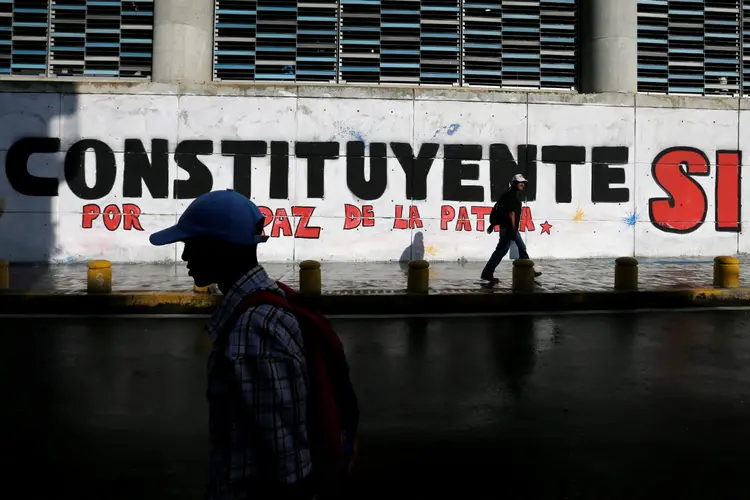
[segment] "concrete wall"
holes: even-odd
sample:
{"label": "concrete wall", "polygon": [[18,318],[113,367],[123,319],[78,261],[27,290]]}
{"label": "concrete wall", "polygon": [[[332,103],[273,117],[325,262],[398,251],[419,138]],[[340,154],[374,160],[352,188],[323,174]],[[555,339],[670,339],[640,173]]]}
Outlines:
{"label": "concrete wall", "polygon": [[81,85],[72,91],[23,84],[23,91],[0,93],[0,163],[0,194],[5,206],[0,222],[0,257],[16,261],[79,261],[104,257],[117,262],[179,261],[181,248],[149,246],[148,235],[173,223],[193,198],[206,191],[233,187],[247,194],[267,212],[272,239],[261,251],[266,261],[313,259],[343,261],[384,261],[423,257],[432,260],[486,260],[497,238],[484,232],[490,207],[517,171],[531,179],[522,228],[532,258],[570,258],[622,256],[708,256],[746,252],[750,244],[747,213],[742,213],[742,157],[750,116],[744,101],[732,99],[658,97],[628,94],[586,95],[324,87],[206,87],[199,92],[165,85]]}

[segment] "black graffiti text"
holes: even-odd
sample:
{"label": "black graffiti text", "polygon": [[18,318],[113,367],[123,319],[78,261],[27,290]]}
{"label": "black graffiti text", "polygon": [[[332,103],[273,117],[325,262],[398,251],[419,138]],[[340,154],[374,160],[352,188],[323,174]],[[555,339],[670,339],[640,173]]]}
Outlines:
{"label": "black graffiti text", "polygon": [[[249,197],[252,191],[253,159],[270,156],[268,198],[272,200],[289,200],[290,155],[295,156],[307,173],[306,196],[311,199],[323,199],[326,195],[325,181],[327,163],[344,155],[346,159],[346,186],[355,198],[366,201],[379,200],[386,192],[389,180],[388,153],[389,147],[404,176],[405,186],[404,198],[411,200],[426,200],[428,181],[437,182],[431,175],[441,144],[424,142],[416,151],[411,144],[399,142],[369,144],[369,155],[363,142],[353,141],[342,144],[338,142],[295,142],[252,140],[224,140],[217,144],[210,140],[185,140],[176,145],[173,155],[177,167],[187,174],[187,179],[173,179],[171,193],[175,199],[193,199],[213,189],[213,175],[203,159],[216,154],[233,158],[233,189]],[[573,176],[587,165],[587,149],[582,146],[559,145],[543,146],[524,144],[512,151],[506,144],[490,144],[489,149],[490,184],[488,193],[484,186],[471,183],[479,180],[483,149],[481,145],[445,144],[443,148],[442,177],[442,201],[482,203],[499,199],[514,174],[521,173],[530,181],[525,194],[526,201],[535,201],[537,194],[538,162],[552,165],[555,170],[555,202],[571,204]],[[100,139],[84,139],[73,143],[64,155],[64,179],[72,193],[82,200],[99,200],[110,194],[114,187],[118,170],[113,149]],[[125,139],[122,193],[123,198],[168,198],[170,192],[169,147],[167,139],[152,139],[150,154],[140,139]],[[12,188],[26,196],[58,196],[59,182],[57,178],[35,176],[29,172],[28,162],[31,155],[59,153],[61,144],[60,138],[31,137],[18,140],[9,148],[6,158],[6,174]],[[629,188],[612,186],[625,183],[625,170],[620,166],[629,163],[628,147],[592,147],[590,157],[591,179],[591,201],[597,203],[624,203],[630,199]],[[95,168],[94,185],[86,184],[86,170]],[[86,163],[86,152],[93,152],[94,162]]]}

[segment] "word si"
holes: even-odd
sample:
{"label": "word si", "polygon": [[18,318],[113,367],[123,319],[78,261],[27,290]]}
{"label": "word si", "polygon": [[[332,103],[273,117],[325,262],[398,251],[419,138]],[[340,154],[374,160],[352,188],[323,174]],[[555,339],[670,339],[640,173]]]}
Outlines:
{"label": "word si", "polygon": [[[652,175],[655,181],[667,194],[667,198],[653,198],[649,200],[649,216],[652,223],[662,231],[680,234],[692,233],[703,224],[707,216],[708,202],[705,190],[692,176],[710,176],[711,163],[705,153],[698,149],[687,147],[665,149],[655,158],[652,167]],[[742,155],[741,151],[716,151],[715,212],[715,230],[719,232],[741,232],[741,175]]]}

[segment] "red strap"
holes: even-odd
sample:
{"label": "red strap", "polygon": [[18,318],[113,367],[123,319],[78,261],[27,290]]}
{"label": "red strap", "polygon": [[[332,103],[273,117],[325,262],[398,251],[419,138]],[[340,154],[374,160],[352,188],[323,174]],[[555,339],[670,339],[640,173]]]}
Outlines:
{"label": "red strap", "polygon": [[280,287],[287,297],[292,298],[296,296],[297,292],[295,291],[290,287],[284,283],[280,281],[277,281],[276,284]]}
{"label": "red strap", "polygon": [[[266,304],[278,307],[284,309],[288,309],[289,305],[285,298],[276,293],[268,291],[261,291],[253,293],[244,297],[233,310],[225,324],[225,331],[234,328],[240,316],[246,312],[251,307]],[[223,338],[223,334],[218,337]]]}
{"label": "red strap", "polygon": [[294,299],[296,292],[287,285],[279,281],[275,282],[286,296],[286,298],[279,294],[268,290],[260,291],[252,293],[243,298],[233,311],[227,324],[230,328],[236,323],[240,316],[244,313],[251,307],[262,305],[270,305],[292,312],[295,308],[289,303],[288,299]]}
{"label": "red strap", "polygon": [[244,311],[251,307],[259,305],[270,305],[285,309],[290,309],[290,305],[287,299],[292,299],[296,294],[296,292],[285,284],[277,280],[276,284],[282,291],[286,297],[274,292],[266,290],[252,293],[244,298],[238,307],[242,307],[243,312]]}
{"label": "red strap", "polygon": [[270,291],[260,291],[252,293],[244,298],[241,303],[245,310],[250,307],[261,305],[270,305],[285,309],[289,308],[289,305],[285,298],[278,294]]}

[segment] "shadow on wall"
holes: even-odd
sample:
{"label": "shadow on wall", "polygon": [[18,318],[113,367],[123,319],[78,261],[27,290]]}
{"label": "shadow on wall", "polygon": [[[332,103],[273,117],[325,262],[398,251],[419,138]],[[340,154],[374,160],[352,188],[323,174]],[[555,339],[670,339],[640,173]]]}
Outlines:
{"label": "shadow on wall", "polygon": [[[424,234],[420,231],[415,231],[413,238],[412,243],[406,247],[399,258],[399,266],[404,273],[408,272],[408,262],[412,260],[423,260],[425,257],[425,253]],[[509,254],[509,260],[515,260],[519,258],[519,253],[515,242],[512,242]],[[491,255],[495,245],[498,243],[495,241],[488,245],[486,254],[488,259],[490,255]]]}
{"label": "shadow on wall", "polygon": [[[46,263],[62,254],[57,249],[57,237],[61,232],[60,200],[65,197],[65,153],[78,138],[79,128],[76,117],[78,102],[75,83],[38,83],[39,91],[14,91],[30,84],[3,82],[0,92],[0,198],[4,207],[0,220],[0,258],[11,263],[10,285],[12,289],[27,290],[49,277]],[[60,435],[49,427],[49,416],[53,413],[56,390],[50,381],[49,363],[34,364],[34,357],[57,350],[59,339],[54,335],[43,338],[31,335],[12,339],[0,361],[5,369],[27,371],[24,379],[5,395],[4,402],[8,408],[24,409],[24,427],[18,427],[18,418],[10,417],[15,423],[0,418],[0,425],[13,425],[17,431],[6,443],[5,451],[15,458],[5,472],[11,477],[23,474],[24,463],[31,463],[39,453],[47,455],[55,450],[56,445],[51,436]],[[76,169],[68,169],[68,179],[80,178],[75,161]],[[82,220],[71,215],[70,222]],[[50,432],[38,433],[42,427]],[[76,230],[68,224],[69,231]]]}
{"label": "shadow on wall", "polygon": [[425,255],[424,236],[422,232],[418,231],[414,233],[413,239],[411,244],[404,249],[398,262],[405,262],[407,263],[412,260],[423,260]]}
{"label": "shadow on wall", "polygon": [[406,247],[399,258],[399,266],[404,273],[408,272],[408,262],[414,260],[423,260],[425,255],[424,236],[421,231],[414,232],[412,243]]}
{"label": "shadow on wall", "polygon": [[4,208],[0,220],[0,259],[8,260],[12,265],[11,288],[29,288],[46,274],[46,264],[61,254],[57,247],[57,236],[61,230],[60,198],[63,194],[63,180],[85,182],[83,169],[78,168],[79,161],[70,161],[70,167],[66,169],[66,152],[79,138],[76,114],[78,99],[75,83],[55,83],[38,92],[18,91],[8,82],[8,91],[0,91],[0,155],[3,173],[0,177],[0,199]]}

